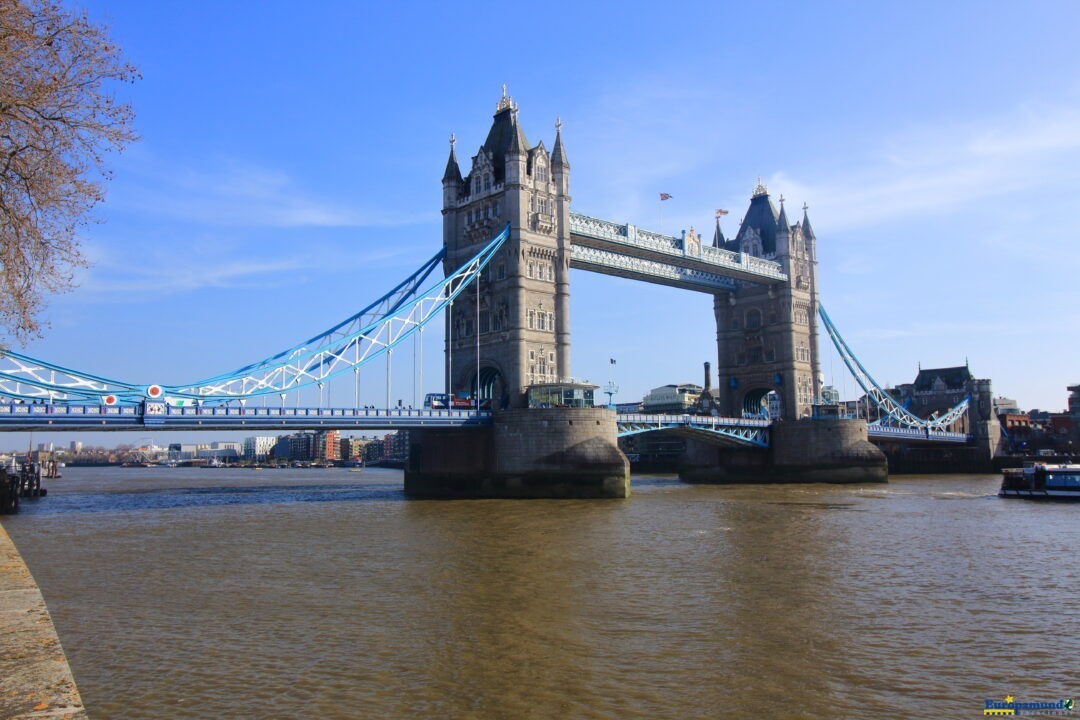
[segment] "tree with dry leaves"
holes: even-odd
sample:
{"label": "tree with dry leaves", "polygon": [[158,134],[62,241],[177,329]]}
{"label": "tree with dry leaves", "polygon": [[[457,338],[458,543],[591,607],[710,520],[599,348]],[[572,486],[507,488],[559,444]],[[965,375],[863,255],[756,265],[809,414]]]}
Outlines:
{"label": "tree with dry leaves", "polygon": [[101,25],[93,24],[84,13],[73,12],[50,0],[0,0],[0,330],[21,341],[42,334],[41,312],[47,295],[72,289],[75,269],[86,265],[76,231],[89,221],[92,208],[103,199],[102,183],[111,175],[104,162],[107,152],[120,150],[134,140],[132,109],[108,92],[115,82],[133,82],[139,76]]}

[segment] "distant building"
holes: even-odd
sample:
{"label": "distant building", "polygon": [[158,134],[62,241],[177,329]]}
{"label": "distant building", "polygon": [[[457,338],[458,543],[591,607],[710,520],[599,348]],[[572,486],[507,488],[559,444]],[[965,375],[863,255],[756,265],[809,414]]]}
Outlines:
{"label": "distant building", "polygon": [[71,454],[78,454],[82,452],[83,446],[82,441],[75,441],[71,441],[69,446],[69,450]]}
{"label": "distant building", "polygon": [[364,459],[364,447],[368,444],[367,440],[361,437],[344,437],[339,439],[340,451],[340,458],[347,461]]}
{"label": "distant building", "polygon": [[279,437],[270,454],[273,458],[297,461],[309,461],[313,460],[314,436],[310,433],[303,432]]}
{"label": "distant building", "polygon": [[1076,448],[1080,449],[1080,384],[1066,387],[1070,394],[1068,400],[1068,412],[1072,420],[1072,436],[1071,440]]}
{"label": "distant building", "polygon": [[765,398],[768,414],[770,419],[775,420],[780,419],[782,412],[782,398],[780,394],[774,391],[768,393]]}
{"label": "distant building", "polygon": [[1048,433],[1064,441],[1066,441],[1072,437],[1073,431],[1073,423],[1070,414],[1066,412],[1060,413],[1051,413],[1047,429]]}
{"label": "distant building", "polygon": [[616,413],[623,414],[634,413],[638,413],[642,412],[642,402],[638,402],[616,403],[615,406]]}
{"label": "distant building", "polygon": [[645,397],[642,402],[642,412],[664,414],[682,414],[687,412],[695,403],[704,388],[695,384],[688,383],[676,385],[665,385],[652,389]]}
{"label": "distant building", "polygon": [[245,438],[243,448],[243,457],[247,460],[258,462],[264,461],[271,453],[278,440],[276,436],[254,436]]}
{"label": "distant building", "polygon": [[975,379],[967,365],[953,367],[920,369],[914,383],[898,385],[890,391],[896,401],[913,414],[925,419],[944,414],[966,399],[971,398],[972,406],[956,425],[957,432],[970,432],[973,417],[985,420],[991,417],[993,411],[990,379]]}
{"label": "distant building", "polygon": [[364,449],[364,460],[368,463],[381,460],[384,456],[384,442],[381,440],[373,440],[366,443]]}
{"label": "distant building", "polygon": [[1003,397],[994,397],[993,402],[994,414],[998,416],[1008,413],[1019,413],[1018,402],[1012,399]]}
{"label": "distant building", "polygon": [[332,462],[340,459],[340,451],[339,432],[336,430],[320,430],[315,433],[313,439],[313,459],[319,462]]}
{"label": "distant building", "polygon": [[1005,412],[998,416],[1003,429],[1011,436],[1018,435],[1026,435],[1030,432],[1032,425],[1030,417],[1026,413],[1016,412]]}

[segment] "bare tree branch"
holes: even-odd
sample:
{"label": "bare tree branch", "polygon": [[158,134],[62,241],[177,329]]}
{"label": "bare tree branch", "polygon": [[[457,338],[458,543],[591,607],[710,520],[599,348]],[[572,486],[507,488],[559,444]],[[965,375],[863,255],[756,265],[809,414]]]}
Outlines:
{"label": "bare tree branch", "polygon": [[92,24],[84,14],[72,12],[53,0],[0,0],[0,247],[0,330],[20,341],[40,335],[44,294],[71,290],[75,270],[87,264],[80,250],[77,230],[88,222],[91,209],[103,199],[102,182],[110,176],[103,159],[108,151],[119,151],[135,139],[132,108],[107,93],[107,84],[133,82],[140,77],[101,26]]}

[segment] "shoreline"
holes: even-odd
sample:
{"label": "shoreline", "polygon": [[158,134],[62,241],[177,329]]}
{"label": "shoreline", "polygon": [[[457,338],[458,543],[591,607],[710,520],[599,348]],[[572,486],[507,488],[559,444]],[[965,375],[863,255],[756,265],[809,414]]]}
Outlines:
{"label": "shoreline", "polygon": [[0,717],[16,720],[35,718],[50,718],[66,720],[84,720],[88,717],[44,599],[26,564],[4,528],[0,522],[0,632],[3,638],[0,656],[0,678],[4,678],[0,693]]}

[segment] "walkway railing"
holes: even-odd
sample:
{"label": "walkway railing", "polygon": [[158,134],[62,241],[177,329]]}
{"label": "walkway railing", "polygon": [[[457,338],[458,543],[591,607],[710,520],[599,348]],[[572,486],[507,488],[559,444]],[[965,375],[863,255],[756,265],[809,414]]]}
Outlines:
{"label": "walkway railing", "polygon": [[0,404],[0,431],[15,431],[31,429],[94,430],[126,429],[140,427],[149,430],[283,428],[393,429],[427,427],[449,427],[490,424],[491,410],[438,410],[403,408],[321,408],[227,407],[219,406],[177,407],[159,403],[147,402],[140,405],[107,406],[97,405]]}
{"label": "walkway railing", "polygon": [[686,240],[645,230],[630,224],[622,224],[572,212],[570,216],[571,237],[588,238],[619,247],[668,257],[673,260],[688,259],[709,267],[712,272],[720,276],[768,282],[787,280],[780,263],[698,243],[688,244]]}
{"label": "walkway railing", "polygon": [[954,443],[964,443],[969,441],[971,436],[965,433],[945,431],[929,427],[925,428],[915,428],[877,425],[872,423],[867,425],[869,437],[881,439],[892,438],[899,439]]}
{"label": "walkway railing", "polygon": [[616,415],[616,420],[619,437],[623,437],[662,430],[681,430],[711,435],[720,440],[734,444],[751,447],[769,447],[771,421],[760,418],[735,418],[691,415],[674,415],[629,413]]}

